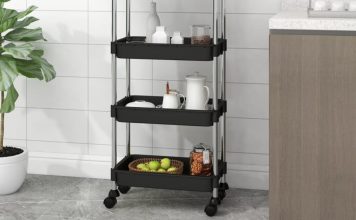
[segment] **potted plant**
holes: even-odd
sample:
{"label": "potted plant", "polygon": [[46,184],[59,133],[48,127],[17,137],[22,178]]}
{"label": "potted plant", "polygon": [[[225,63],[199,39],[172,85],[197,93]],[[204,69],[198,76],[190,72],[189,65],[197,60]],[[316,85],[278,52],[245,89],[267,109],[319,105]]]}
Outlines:
{"label": "potted plant", "polygon": [[15,103],[18,97],[18,93],[14,85],[14,81],[19,77],[23,77],[32,78],[48,82],[55,78],[56,73],[52,65],[47,60],[43,58],[44,50],[37,49],[32,43],[38,41],[45,40],[43,36],[41,28],[29,28],[28,26],[39,19],[28,15],[36,9],[35,5],[30,7],[24,11],[19,12],[15,10],[4,8],[4,3],[11,0],[0,0],[0,195],[10,194],[16,192],[22,185],[25,179],[27,173],[28,151],[18,148],[4,146],[4,125],[5,113],[9,113],[15,109]]}

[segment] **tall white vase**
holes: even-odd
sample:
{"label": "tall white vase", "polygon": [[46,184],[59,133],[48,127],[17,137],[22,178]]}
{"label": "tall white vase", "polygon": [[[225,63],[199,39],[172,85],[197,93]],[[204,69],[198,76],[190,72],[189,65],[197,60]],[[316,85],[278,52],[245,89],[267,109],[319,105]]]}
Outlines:
{"label": "tall white vase", "polygon": [[150,14],[148,15],[146,27],[146,42],[148,43],[152,43],[152,36],[156,31],[156,27],[159,26],[160,26],[160,19],[157,13],[156,6],[156,2],[151,2],[151,5]]}

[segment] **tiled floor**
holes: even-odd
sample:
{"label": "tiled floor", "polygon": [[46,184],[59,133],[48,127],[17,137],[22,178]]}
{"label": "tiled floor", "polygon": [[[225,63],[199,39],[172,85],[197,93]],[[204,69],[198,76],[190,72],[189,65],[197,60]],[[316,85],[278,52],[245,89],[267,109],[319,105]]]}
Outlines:
{"label": "tiled floor", "polygon": [[101,220],[111,219],[126,220],[152,220],[156,219],[163,220],[198,220],[202,219],[247,220],[268,220],[268,210],[267,203],[268,193],[264,191],[244,190],[232,189],[228,191],[227,196],[219,208],[218,214],[213,218],[207,217],[203,210],[210,197],[210,193],[196,193],[181,191],[155,190],[151,189],[133,188],[127,195],[121,195],[115,208],[109,210],[104,207],[102,202],[111,186],[111,182],[107,180],[90,179],[63,177],[49,176],[29,175],[23,187],[18,193],[7,196],[0,196],[0,220],[57,220],[61,219],[80,220],[94,219]]}

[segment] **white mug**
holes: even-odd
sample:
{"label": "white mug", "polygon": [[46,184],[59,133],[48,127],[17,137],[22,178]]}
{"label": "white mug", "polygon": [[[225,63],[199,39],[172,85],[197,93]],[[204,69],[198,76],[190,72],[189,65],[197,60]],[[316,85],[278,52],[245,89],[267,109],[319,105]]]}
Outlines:
{"label": "white mug", "polygon": [[[180,109],[185,105],[185,101],[186,99],[184,95],[179,93],[180,92],[174,91],[170,91],[169,94],[164,94],[162,106],[162,108],[169,109]],[[183,98],[183,103],[181,103],[181,98]]]}

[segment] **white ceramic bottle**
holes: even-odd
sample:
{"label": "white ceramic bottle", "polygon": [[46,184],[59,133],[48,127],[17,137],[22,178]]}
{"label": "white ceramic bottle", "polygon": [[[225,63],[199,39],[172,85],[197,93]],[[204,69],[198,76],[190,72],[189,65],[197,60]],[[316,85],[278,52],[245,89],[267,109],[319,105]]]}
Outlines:
{"label": "white ceramic bottle", "polygon": [[156,6],[156,2],[151,2],[151,7],[150,12],[147,19],[146,30],[146,43],[152,43],[152,35],[155,33],[157,25],[158,26],[160,26],[160,19],[157,13]]}
{"label": "white ceramic bottle", "polygon": [[183,44],[184,42],[184,41],[183,37],[182,37],[180,32],[174,32],[173,36],[171,40],[171,44]]}
{"label": "white ceramic bottle", "polygon": [[169,42],[168,34],[166,33],[165,28],[164,26],[159,26],[157,27],[156,28],[156,32],[153,34],[152,39],[152,43],[155,43],[168,44]]}

